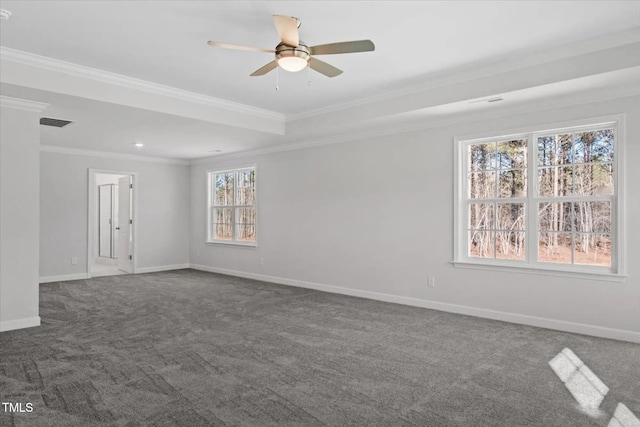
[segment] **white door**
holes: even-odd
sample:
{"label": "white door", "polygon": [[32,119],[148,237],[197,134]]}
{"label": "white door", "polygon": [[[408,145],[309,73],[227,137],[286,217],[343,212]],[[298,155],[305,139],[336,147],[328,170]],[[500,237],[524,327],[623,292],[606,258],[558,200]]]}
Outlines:
{"label": "white door", "polygon": [[130,195],[131,191],[130,184],[130,176],[126,176],[118,179],[118,223],[117,232],[118,245],[117,243],[118,251],[117,257],[118,259],[118,269],[128,273],[132,273],[131,246],[131,231],[132,227],[130,223],[131,219],[131,200]]}

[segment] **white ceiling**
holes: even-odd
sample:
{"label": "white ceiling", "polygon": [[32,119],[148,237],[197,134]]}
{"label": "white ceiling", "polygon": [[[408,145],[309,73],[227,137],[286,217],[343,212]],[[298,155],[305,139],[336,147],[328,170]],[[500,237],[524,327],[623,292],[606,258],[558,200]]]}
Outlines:
{"label": "white ceiling", "polygon": [[[624,95],[640,93],[640,1],[321,1],[2,1],[0,7],[12,12],[11,19],[0,24],[0,43],[2,50],[1,95],[50,103],[45,115],[77,122],[65,129],[42,128],[41,141],[45,145],[181,159],[190,159],[249,150],[268,150],[285,145],[308,144],[364,131],[374,134],[384,127],[438,124],[462,113],[482,117],[557,105],[584,92]],[[318,74],[279,72],[279,90],[275,92],[276,72],[257,78],[248,75],[272,59],[271,54],[210,48],[207,39],[270,48],[278,42],[271,14],[293,15],[302,19],[301,38],[310,45],[368,38],[376,43],[376,52],[322,57],[345,72],[332,80]],[[505,102],[469,104],[473,99],[501,95]],[[132,144],[139,140],[146,146],[137,150]],[[149,88],[129,78],[150,82]]]}

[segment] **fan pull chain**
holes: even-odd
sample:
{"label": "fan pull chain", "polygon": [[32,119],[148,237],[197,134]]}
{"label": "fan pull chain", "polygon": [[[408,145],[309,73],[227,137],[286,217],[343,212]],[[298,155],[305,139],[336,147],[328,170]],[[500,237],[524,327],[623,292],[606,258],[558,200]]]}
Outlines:
{"label": "fan pull chain", "polygon": [[307,66],[307,86],[311,86],[311,75],[310,68],[311,67]]}
{"label": "fan pull chain", "polygon": [[276,67],[276,83],[275,90],[278,91],[279,89],[279,67]]}

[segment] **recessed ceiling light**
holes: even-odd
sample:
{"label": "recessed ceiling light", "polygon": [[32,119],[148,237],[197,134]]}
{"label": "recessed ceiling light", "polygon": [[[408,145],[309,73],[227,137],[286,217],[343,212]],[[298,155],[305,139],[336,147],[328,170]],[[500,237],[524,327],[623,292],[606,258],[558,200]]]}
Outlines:
{"label": "recessed ceiling light", "polygon": [[0,19],[3,20],[9,20],[12,14],[11,12],[5,9],[0,9]]}
{"label": "recessed ceiling light", "polygon": [[144,146],[144,144],[140,142],[136,142],[132,144],[135,145],[133,146],[140,148]]}

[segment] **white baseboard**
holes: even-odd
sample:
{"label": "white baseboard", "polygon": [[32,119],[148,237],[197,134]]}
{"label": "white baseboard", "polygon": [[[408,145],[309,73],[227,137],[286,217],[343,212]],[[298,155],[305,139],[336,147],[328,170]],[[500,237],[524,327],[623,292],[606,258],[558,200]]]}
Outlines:
{"label": "white baseboard", "polygon": [[0,332],[2,332],[20,329],[33,327],[40,326],[41,320],[39,316],[34,317],[20,319],[5,321],[0,321]]}
{"label": "white baseboard", "polygon": [[45,283],[65,281],[79,280],[83,279],[87,279],[88,277],[87,273],[80,273],[76,274],[52,276],[39,277],[39,283]]}
{"label": "white baseboard", "polygon": [[293,286],[381,301],[425,308],[454,313],[491,319],[563,331],[631,342],[640,343],[640,332],[610,328],[593,325],[499,311],[414,298],[322,284],[259,274],[226,269],[195,264],[191,264],[190,268],[198,270],[258,280],[285,285]]}
{"label": "white baseboard", "polygon": [[186,263],[184,264],[168,265],[162,266],[148,267],[136,268],[136,274],[147,273],[157,272],[190,268],[190,264]]}

